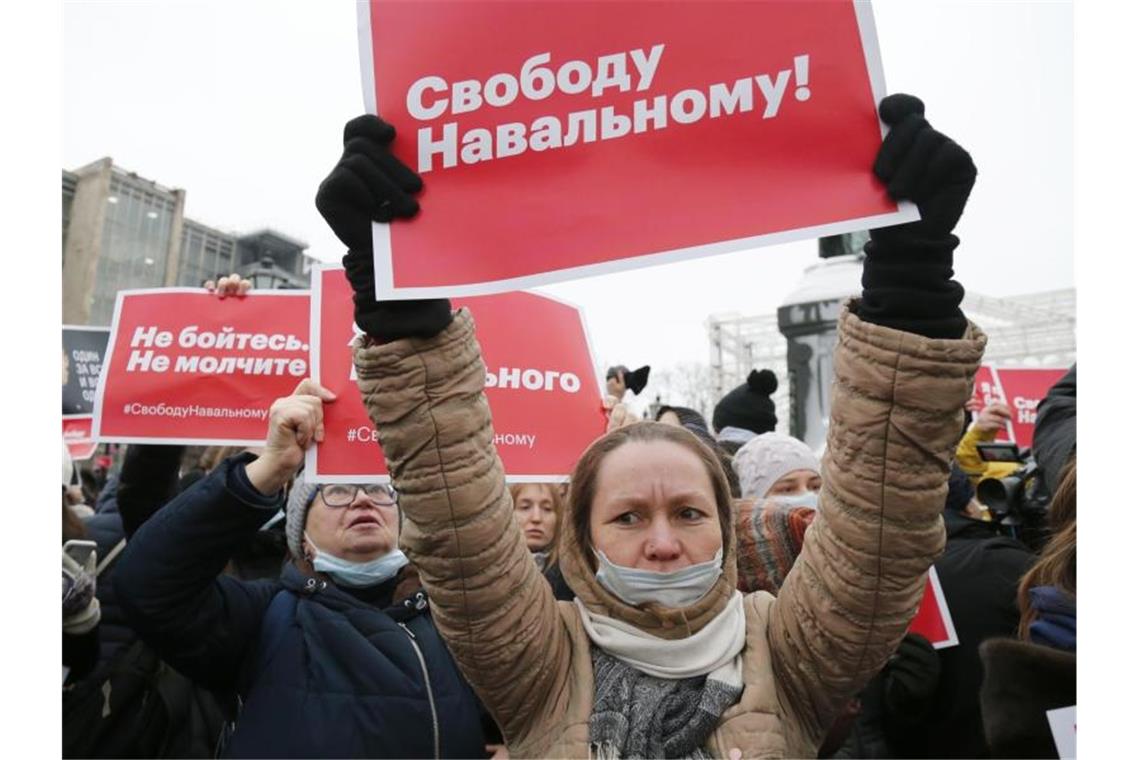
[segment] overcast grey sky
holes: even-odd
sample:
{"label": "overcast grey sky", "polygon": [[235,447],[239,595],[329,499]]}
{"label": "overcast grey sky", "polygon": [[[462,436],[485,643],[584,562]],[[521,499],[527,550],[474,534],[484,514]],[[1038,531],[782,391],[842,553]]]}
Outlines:
{"label": "overcast grey sky", "polygon": [[[315,257],[334,261],[343,251],[312,205],[315,188],[337,159],[342,123],[363,111],[357,52],[355,3],[350,0],[206,2],[64,2],[63,168],[75,168],[103,156],[160,184],[187,189],[187,216],[235,232],[269,225],[308,242]],[[973,153],[980,177],[958,232],[963,241],[955,262],[966,289],[988,295],[1008,295],[1073,286],[1073,165],[1072,8],[1061,2],[892,2],[873,2],[888,92],[916,93],[926,101],[929,120]],[[555,285],[544,289],[584,308],[598,363],[654,364],[708,359],[704,323],[711,313],[771,314],[816,257],[813,240]]]}

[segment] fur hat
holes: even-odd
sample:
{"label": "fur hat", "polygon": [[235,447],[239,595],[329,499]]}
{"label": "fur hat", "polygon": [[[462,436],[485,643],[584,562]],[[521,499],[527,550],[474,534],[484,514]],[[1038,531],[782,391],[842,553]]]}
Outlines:
{"label": "fur hat", "polygon": [[754,370],[750,372],[745,383],[735,388],[725,395],[715,406],[713,416],[713,429],[719,433],[724,427],[735,427],[753,431],[758,434],[774,431],[777,423],[774,404],[770,397],[778,388],[778,380],[772,371],[765,369],[758,371]]}
{"label": "fur hat", "polygon": [[294,559],[299,559],[304,556],[303,543],[303,537],[308,510],[320,489],[319,484],[304,482],[300,473],[295,480],[286,502],[286,522],[285,533],[289,549]]}
{"label": "fur hat", "polygon": [[752,439],[741,447],[733,457],[733,466],[739,476],[742,497],[762,499],[777,481],[790,472],[803,469],[820,472],[820,461],[806,444],[796,438],[775,432],[767,432]]}

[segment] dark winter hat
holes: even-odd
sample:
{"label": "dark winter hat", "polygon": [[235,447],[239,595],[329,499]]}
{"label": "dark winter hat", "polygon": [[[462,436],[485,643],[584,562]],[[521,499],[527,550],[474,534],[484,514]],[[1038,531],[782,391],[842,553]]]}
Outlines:
{"label": "dark winter hat", "polygon": [[955,463],[951,465],[947,496],[945,506],[946,511],[963,512],[967,507],[970,501],[974,497],[975,491],[967,475]]}
{"label": "dark winter hat", "polygon": [[758,371],[754,370],[750,372],[745,383],[735,388],[725,395],[715,406],[713,416],[713,428],[718,433],[726,427],[742,428],[760,434],[773,431],[777,423],[774,404],[769,396],[778,388],[778,380],[772,371],[766,369]]}
{"label": "dark winter hat", "polygon": [[659,421],[664,414],[670,412],[675,414],[682,426],[690,430],[704,439],[711,439],[711,434],[706,420],[700,413],[693,409],[685,407],[663,405],[658,409],[655,420]]}

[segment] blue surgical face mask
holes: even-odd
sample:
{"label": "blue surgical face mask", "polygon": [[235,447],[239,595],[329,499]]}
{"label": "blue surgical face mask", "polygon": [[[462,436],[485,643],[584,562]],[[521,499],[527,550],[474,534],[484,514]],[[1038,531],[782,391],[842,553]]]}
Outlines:
{"label": "blue surgical face mask", "polygon": [[312,561],[314,570],[328,574],[337,584],[355,588],[363,588],[380,584],[394,577],[409,561],[402,551],[397,548],[382,556],[366,562],[354,562],[323,551],[312,540],[306,532],[305,537],[315,549],[315,555]]}
{"label": "blue surgical face mask", "polygon": [[654,602],[667,607],[686,607],[698,601],[711,589],[723,572],[722,563],[723,549],[719,549],[712,560],[696,564],[671,572],[657,572],[615,565],[599,550],[594,551],[598,561],[597,579],[601,585],[624,602],[634,606],[648,602]]}
{"label": "blue surgical face mask", "polygon": [[771,497],[773,501],[784,506],[793,507],[807,507],[818,511],[818,493],[813,491],[808,491],[802,494],[784,495],[779,495]]}

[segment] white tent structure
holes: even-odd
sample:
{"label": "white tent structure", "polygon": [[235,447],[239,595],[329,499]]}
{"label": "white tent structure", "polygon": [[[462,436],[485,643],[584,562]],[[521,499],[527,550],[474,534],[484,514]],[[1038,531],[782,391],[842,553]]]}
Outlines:
{"label": "white tent structure", "polygon": [[[1069,289],[1004,297],[967,293],[962,305],[964,313],[990,336],[985,361],[998,366],[1013,367],[1067,367],[1076,361],[1076,290]],[[773,397],[779,419],[777,430],[787,433],[791,391],[788,370],[788,338],[779,330],[777,314],[743,315],[730,313],[711,315],[706,322],[714,401],[730,389],[743,382],[749,371],[756,368],[768,368],[776,373],[781,383]],[[834,319],[842,302],[860,290],[861,256],[840,256],[823,260],[806,270],[799,286],[785,300],[785,307],[816,310],[816,318]]]}

